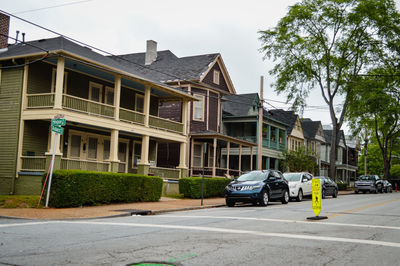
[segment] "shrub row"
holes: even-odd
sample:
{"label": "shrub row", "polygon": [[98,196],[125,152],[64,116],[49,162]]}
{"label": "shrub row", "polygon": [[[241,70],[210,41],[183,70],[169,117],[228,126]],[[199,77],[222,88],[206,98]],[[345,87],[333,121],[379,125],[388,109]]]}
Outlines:
{"label": "shrub row", "polygon": [[[181,178],[179,181],[179,192],[184,195],[184,197],[188,198],[192,198],[196,199],[201,198],[202,178],[200,177],[189,177],[185,178]],[[223,197],[225,188],[232,180],[225,178],[204,178],[204,198],[215,197]]]}
{"label": "shrub row", "polygon": [[347,184],[345,183],[337,183],[338,187],[338,190],[346,190],[347,188]]}
{"label": "shrub row", "polygon": [[[128,174],[104,172],[98,172],[75,170],[58,170],[53,172],[51,191],[50,195],[49,206],[56,207],[74,207],[86,205],[95,205],[122,202],[134,202],[157,201],[161,198],[163,180],[159,177],[153,177],[134,174]],[[46,175],[43,175],[43,183],[44,181]]]}

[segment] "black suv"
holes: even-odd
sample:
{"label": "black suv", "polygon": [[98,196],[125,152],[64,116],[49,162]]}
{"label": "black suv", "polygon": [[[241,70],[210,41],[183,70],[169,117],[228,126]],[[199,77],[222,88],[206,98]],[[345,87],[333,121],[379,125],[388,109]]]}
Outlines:
{"label": "black suv", "polygon": [[360,191],[364,193],[368,192],[367,191],[371,193],[374,192],[374,193],[383,192],[384,184],[383,185],[383,180],[381,179],[376,175],[363,175],[359,177],[355,183],[355,193],[359,193]]}
{"label": "black suv", "polygon": [[288,183],[284,178],[281,172],[274,170],[265,170],[263,171],[252,171],[244,174],[229,184],[225,189],[225,193],[226,205],[230,207],[234,206],[236,202],[251,202],[255,205],[259,204],[262,206],[266,206],[270,200],[281,200],[282,204],[287,204],[289,200],[289,188]]}

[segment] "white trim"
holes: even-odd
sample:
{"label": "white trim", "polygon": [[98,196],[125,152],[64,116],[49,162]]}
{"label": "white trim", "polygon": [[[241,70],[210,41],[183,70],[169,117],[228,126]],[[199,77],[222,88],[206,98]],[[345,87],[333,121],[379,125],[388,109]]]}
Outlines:
{"label": "white trim", "polygon": [[[193,155],[192,167],[203,167],[203,145],[204,147],[203,143],[199,142],[193,142],[193,148],[192,157]],[[195,147],[196,145],[200,145],[200,149],[201,153],[200,158],[200,165],[196,165],[194,164],[195,158],[195,151],[194,153]]]}
{"label": "white trim", "polygon": [[[52,74],[51,89],[51,93],[54,93],[55,91],[56,75],[57,70],[56,68],[52,68]],[[63,83],[64,81],[63,88],[63,93],[66,94],[67,92],[67,86],[68,74],[69,73],[64,71],[64,76]]]}
{"label": "white trim", "polygon": [[220,71],[214,69],[213,72],[213,83],[217,85],[220,85]]}
{"label": "white trim", "polygon": [[[105,86],[105,92],[104,99],[104,103],[108,105],[114,106],[115,92],[114,88],[109,86]],[[108,103],[108,92],[111,91],[113,95],[113,100],[111,104]]]}
{"label": "white trim", "polygon": [[[205,114],[205,95],[194,93],[193,96],[200,100],[193,103],[192,118],[195,121],[199,121],[204,122]],[[201,119],[199,119],[195,118],[196,103],[197,105],[200,101],[202,104],[202,115]],[[201,100],[199,99],[200,97],[202,98]]]}
{"label": "white trim", "polygon": [[[89,100],[100,103],[102,103],[102,94],[103,84],[96,83],[91,81],[89,81]],[[96,101],[92,99],[92,87],[95,87],[99,89],[99,101]]]}

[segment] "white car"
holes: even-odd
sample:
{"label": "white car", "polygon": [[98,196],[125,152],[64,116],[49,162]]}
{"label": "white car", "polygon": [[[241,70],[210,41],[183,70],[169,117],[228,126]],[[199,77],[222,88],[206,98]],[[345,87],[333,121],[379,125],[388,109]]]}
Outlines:
{"label": "white car", "polygon": [[310,173],[304,172],[299,172],[295,173],[285,173],[283,174],[284,178],[288,181],[289,185],[290,194],[290,198],[294,198],[298,201],[302,201],[303,197],[303,196],[307,196],[312,195],[312,176]]}

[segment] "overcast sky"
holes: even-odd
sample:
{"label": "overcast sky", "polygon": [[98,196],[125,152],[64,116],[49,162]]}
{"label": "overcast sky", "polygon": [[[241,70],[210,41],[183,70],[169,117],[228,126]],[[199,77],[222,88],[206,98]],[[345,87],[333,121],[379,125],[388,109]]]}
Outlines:
{"label": "overcast sky", "polygon": [[[264,96],[268,101],[267,108],[285,108],[289,107],[276,101],[286,102],[285,94],[277,96],[270,84],[274,81],[268,72],[273,66],[272,62],[263,61],[263,55],[258,51],[261,46],[258,31],[274,27],[287,12],[289,6],[300,1],[294,0],[218,0],[191,1],[187,0],[63,0],[11,0],[3,1],[0,9],[88,44],[115,54],[122,54],[138,52],[144,52],[146,47],[146,40],[155,40],[158,44],[158,50],[170,50],[179,57],[220,52],[238,94],[259,92],[261,75],[265,76],[264,89]],[[26,33],[26,41],[44,38],[55,37],[55,35],[11,17],[10,35],[15,37],[16,29]],[[316,121],[320,120],[324,124],[330,124],[330,118],[327,110],[318,110],[308,107],[303,115]],[[307,101],[308,105],[313,106],[325,105],[318,90],[316,90]],[[400,0],[395,0],[398,7]]]}

